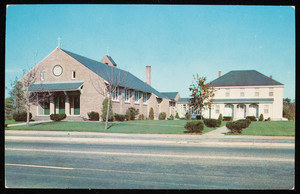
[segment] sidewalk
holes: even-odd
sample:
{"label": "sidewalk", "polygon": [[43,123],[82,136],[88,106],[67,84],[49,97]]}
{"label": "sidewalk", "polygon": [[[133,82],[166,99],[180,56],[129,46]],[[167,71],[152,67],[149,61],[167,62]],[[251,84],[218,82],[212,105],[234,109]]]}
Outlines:
{"label": "sidewalk", "polygon": [[[32,121],[28,123],[30,124],[45,123],[46,122],[54,122],[51,120],[47,120],[43,121]],[[9,127],[13,126],[17,126],[26,125],[26,122],[23,123],[11,124],[6,125]]]}
{"label": "sidewalk", "polygon": [[229,131],[226,126],[221,127],[219,128],[204,134],[202,136],[206,137],[210,136],[208,137],[224,137],[227,132],[229,132]]}

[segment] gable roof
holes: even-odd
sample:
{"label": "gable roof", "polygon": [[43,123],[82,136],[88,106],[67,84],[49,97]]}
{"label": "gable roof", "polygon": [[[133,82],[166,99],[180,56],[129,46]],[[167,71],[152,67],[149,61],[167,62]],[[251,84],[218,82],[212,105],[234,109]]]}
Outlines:
{"label": "gable roof", "polygon": [[171,99],[175,99],[176,95],[179,93],[177,92],[162,92],[160,93],[164,95],[168,98]]}
{"label": "gable roof", "polygon": [[123,82],[119,86],[133,89],[141,91],[155,94],[157,97],[162,98],[166,98],[166,96],[162,94],[129,72],[120,69],[112,66],[107,65],[102,63],[82,56],[63,49],[60,49],[76,60],[101,77],[105,80],[109,82],[111,82],[108,80],[113,80],[113,84],[117,84],[121,81]]}
{"label": "gable roof", "polygon": [[255,70],[241,70],[237,71],[231,71],[218,78],[213,81],[212,82],[211,86],[253,86],[272,85],[284,85],[279,82],[278,82],[267,76],[266,76]]}

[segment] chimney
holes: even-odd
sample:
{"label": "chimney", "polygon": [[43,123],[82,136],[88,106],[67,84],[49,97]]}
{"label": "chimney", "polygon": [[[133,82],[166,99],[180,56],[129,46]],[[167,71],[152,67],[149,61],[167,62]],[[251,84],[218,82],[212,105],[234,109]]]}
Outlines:
{"label": "chimney", "polygon": [[272,75],[270,75],[271,80],[272,79]]}
{"label": "chimney", "polygon": [[146,66],[146,81],[145,79],[146,84],[151,85],[151,66]]}
{"label": "chimney", "polygon": [[218,71],[218,77],[221,77],[221,71]]}

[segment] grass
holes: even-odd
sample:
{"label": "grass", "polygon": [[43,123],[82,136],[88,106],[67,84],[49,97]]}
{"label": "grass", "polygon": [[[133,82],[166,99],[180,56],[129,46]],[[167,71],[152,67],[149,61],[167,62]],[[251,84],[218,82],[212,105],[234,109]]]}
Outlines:
{"label": "grass", "polygon": [[17,121],[13,120],[5,120],[5,124],[11,124],[24,123],[24,122]]}
{"label": "grass", "polygon": [[[138,120],[134,121],[117,122],[109,123],[109,129],[106,130],[104,129],[105,123],[101,122],[67,122],[63,121],[59,122],[51,122],[47,123],[31,124],[28,128],[26,125],[18,126],[13,126],[5,129],[8,130],[26,130],[49,131],[76,131],[93,132],[116,133],[130,133],[153,134],[185,134],[186,129],[184,127],[187,121],[185,120]],[[202,134],[213,130],[216,128],[208,128],[205,126]],[[222,122],[222,126],[225,125],[225,122]]]}
{"label": "grass", "polygon": [[250,135],[269,136],[295,136],[295,121],[269,121],[267,122],[251,122],[250,126],[242,131],[242,135]]}

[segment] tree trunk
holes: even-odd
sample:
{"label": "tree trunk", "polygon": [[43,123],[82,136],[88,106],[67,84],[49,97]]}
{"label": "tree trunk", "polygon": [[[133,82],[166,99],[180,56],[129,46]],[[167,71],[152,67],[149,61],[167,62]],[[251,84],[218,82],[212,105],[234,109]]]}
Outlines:
{"label": "tree trunk", "polygon": [[109,86],[109,96],[107,106],[107,111],[105,125],[105,129],[107,129],[108,125],[108,120],[110,108],[110,104],[111,92],[111,86]]}
{"label": "tree trunk", "polygon": [[26,102],[27,100],[26,110],[27,108],[26,112],[27,110],[27,115],[26,124],[28,128],[29,126],[29,121],[30,117],[29,108],[29,97],[27,97]]}

